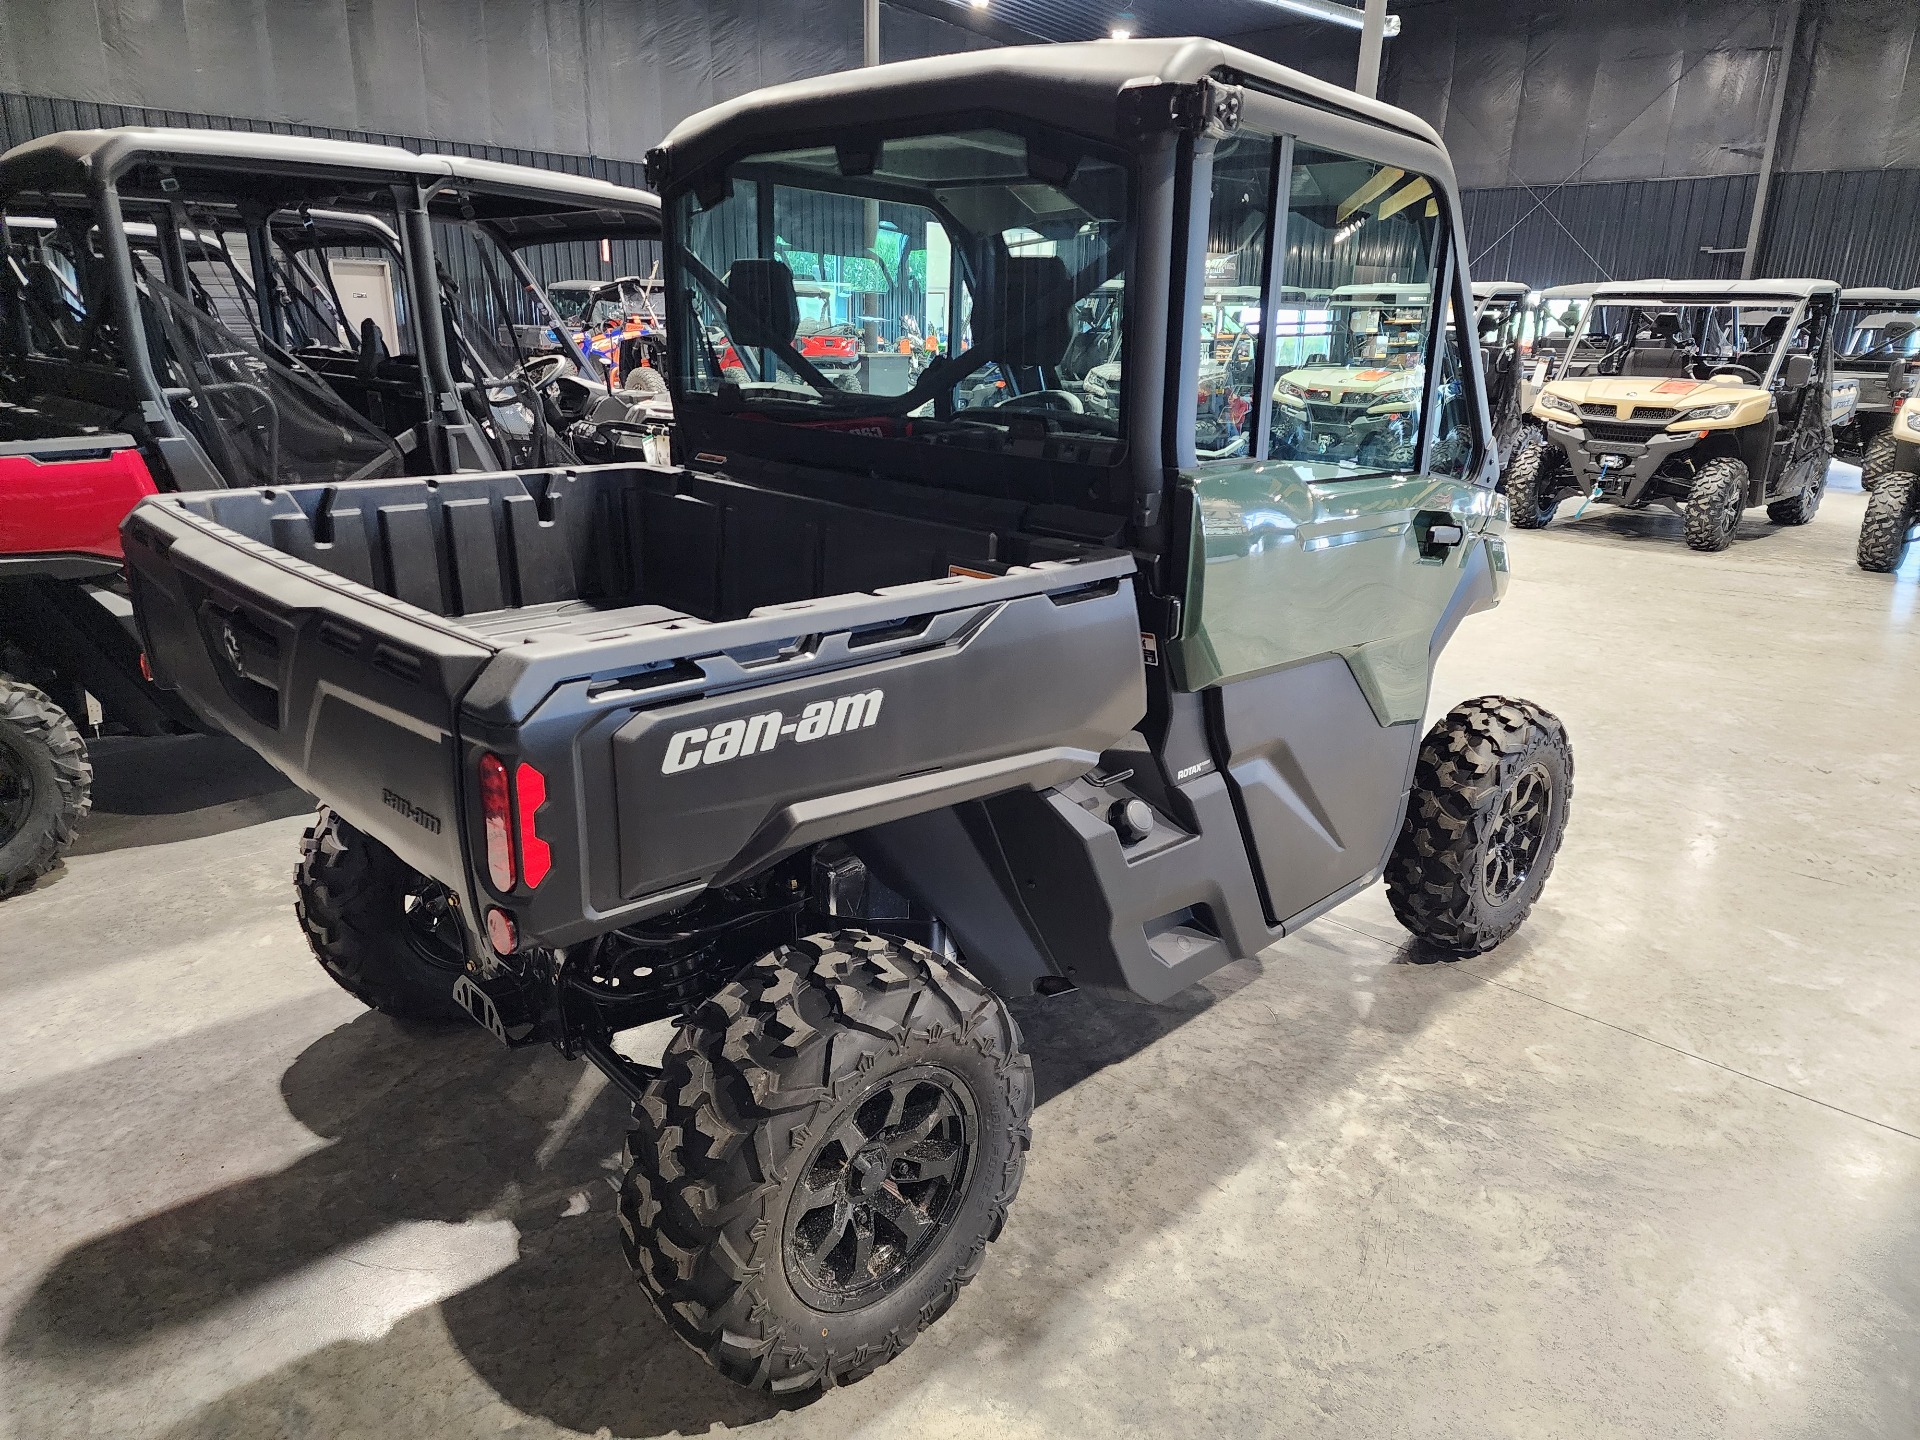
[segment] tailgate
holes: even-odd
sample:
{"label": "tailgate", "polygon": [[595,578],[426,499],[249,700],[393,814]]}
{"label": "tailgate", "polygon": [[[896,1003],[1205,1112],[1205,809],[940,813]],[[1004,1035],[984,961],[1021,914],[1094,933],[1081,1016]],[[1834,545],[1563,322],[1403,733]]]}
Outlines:
{"label": "tailgate", "polygon": [[[454,731],[457,700],[494,651],[431,614],[254,541],[192,513],[185,502],[168,497],[143,502],[123,528],[124,549],[143,641],[156,683],[181,692],[197,710],[252,747],[298,784],[388,845],[413,867],[464,892],[466,880],[460,845],[458,753]],[[273,491],[258,498],[272,520]]]}

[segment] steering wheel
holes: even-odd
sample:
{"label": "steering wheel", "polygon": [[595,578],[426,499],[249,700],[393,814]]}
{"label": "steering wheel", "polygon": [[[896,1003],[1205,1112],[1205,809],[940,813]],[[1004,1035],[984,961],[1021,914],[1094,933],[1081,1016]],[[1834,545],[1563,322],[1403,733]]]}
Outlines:
{"label": "steering wheel", "polygon": [[1074,414],[1085,414],[1085,407],[1079,396],[1064,390],[1048,389],[1007,397],[991,408],[1025,410],[1058,410]]}
{"label": "steering wheel", "polygon": [[563,355],[555,353],[530,356],[515,367],[509,378],[525,383],[536,391],[542,390],[571,369],[571,362]]}
{"label": "steering wheel", "polygon": [[1750,385],[1759,386],[1763,381],[1763,376],[1753,368],[1738,363],[1724,362],[1713,365],[1708,374],[1709,379],[1724,374],[1734,374]]}

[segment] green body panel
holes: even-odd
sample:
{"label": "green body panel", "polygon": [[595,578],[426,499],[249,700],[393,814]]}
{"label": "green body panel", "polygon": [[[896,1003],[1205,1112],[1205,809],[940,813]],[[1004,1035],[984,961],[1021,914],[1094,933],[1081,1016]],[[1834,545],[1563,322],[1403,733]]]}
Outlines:
{"label": "green body panel", "polygon": [[[1484,545],[1498,588],[1505,589],[1504,501],[1472,481],[1430,476],[1343,478],[1334,466],[1280,460],[1213,463],[1182,474],[1193,510],[1192,545],[1180,637],[1173,648],[1176,680],[1184,689],[1198,689],[1336,653],[1344,656],[1382,725],[1420,719],[1428,696],[1431,638],[1475,547]],[[1431,559],[1420,553],[1426,525],[1450,519],[1467,530],[1467,541]]]}

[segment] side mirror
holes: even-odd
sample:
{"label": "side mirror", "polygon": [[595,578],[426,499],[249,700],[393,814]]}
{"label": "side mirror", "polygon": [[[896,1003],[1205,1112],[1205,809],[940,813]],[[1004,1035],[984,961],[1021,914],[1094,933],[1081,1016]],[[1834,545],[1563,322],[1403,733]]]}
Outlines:
{"label": "side mirror", "polygon": [[988,353],[1005,368],[1054,367],[1062,362],[1071,339],[1072,306],[1071,278],[1064,260],[1055,256],[1012,257],[1002,262],[1000,283],[993,297]]}
{"label": "side mirror", "polygon": [[730,297],[724,311],[729,336],[735,345],[753,347],[792,345],[798,332],[799,312],[792,272],[783,261],[764,259],[739,259],[733,263],[722,280]]}
{"label": "side mirror", "polygon": [[1780,374],[1783,385],[1789,389],[1796,390],[1803,388],[1811,381],[1814,370],[1814,362],[1812,357],[1804,354],[1794,354],[1788,356],[1783,363]]}

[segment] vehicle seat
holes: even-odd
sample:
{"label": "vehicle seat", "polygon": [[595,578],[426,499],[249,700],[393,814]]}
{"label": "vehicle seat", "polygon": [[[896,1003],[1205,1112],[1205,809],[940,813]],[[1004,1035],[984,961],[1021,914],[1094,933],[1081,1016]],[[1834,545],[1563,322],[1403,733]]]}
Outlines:
{"label": "vehicle seat", "polygon": [[1672,346],[1656,345],[1633,349],[1622,362],[1621,374],[1631,376],[1669,376],[1678,374],[1686,360],[1688,352]]}
{"label": "vehicle seat", "polygon": [[356,378],[363,382],[370,382],[378,377],[381,363],[391,358],[379,326],[372,316],[363,317],[359,330],[359,348],[355,370]]}
{"label": "vehicle seat", "polygon": [[1779,410],[1782,424],[1794,423],[1813,388],[1812,383],[1815,367],[1813,357],[1802,352],[1786,356],[1780,372]]}

